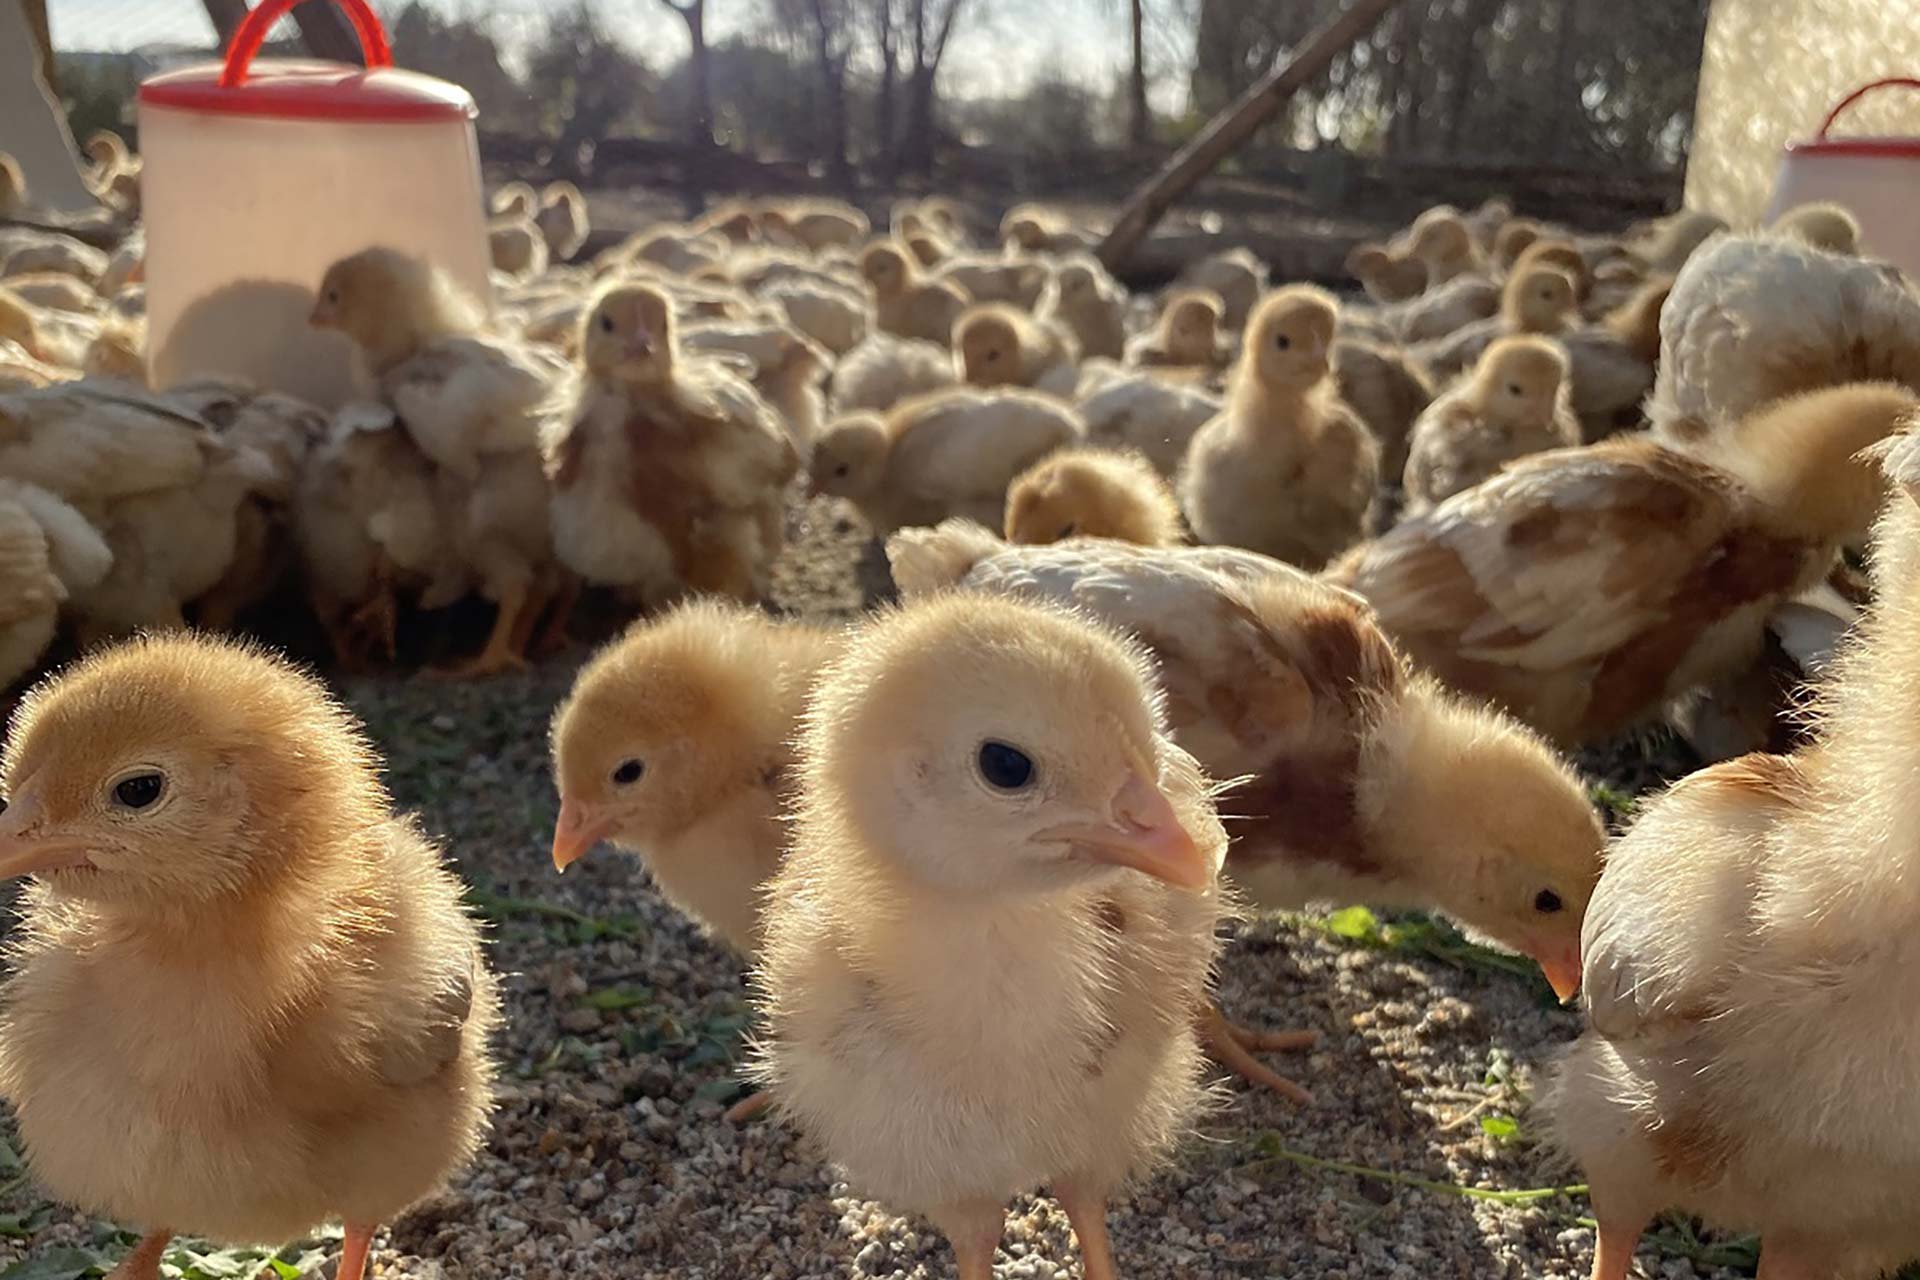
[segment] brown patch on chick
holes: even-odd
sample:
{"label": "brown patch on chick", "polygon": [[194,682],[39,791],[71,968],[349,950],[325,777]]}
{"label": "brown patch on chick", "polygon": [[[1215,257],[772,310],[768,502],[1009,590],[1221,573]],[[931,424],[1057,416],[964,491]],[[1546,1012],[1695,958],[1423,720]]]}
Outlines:
{"label": "brown patch on chick", "polygon": [[1074,536],[1110,538],[1146,546],[1172,546],[1182,540],[1178,503],[1167,480],[1139,453],[1076,448],[1049,455],[1014,480],[1008,491],[1005,527],[1007,541],[1034,545],[1050,543]]}

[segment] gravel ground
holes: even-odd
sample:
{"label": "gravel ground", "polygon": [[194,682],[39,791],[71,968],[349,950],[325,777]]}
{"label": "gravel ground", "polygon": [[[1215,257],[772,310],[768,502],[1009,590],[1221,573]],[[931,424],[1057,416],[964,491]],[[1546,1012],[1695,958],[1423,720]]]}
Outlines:
{"label": "gravel ground", "polygon": [[[388,755],[395,796],[446,843],[495,925],[492,961],[504,976],[509,1026],[497,1048],[504,1068],[499,1113],[483,1157],[447,1193],[395,1222],[375,1257],[384,1276],[512,1277],[619,1276],[643,1280],[786,1280],[850,1276],[921,1280],[952,1275],[951,1254],[936,1232],[848,1195],[806,1145],[777,1124],[727,1125],[720,1112],[739,1093],[728,1073],[748,1019],[739,965],[656,897],[636,861],[601,852],[557,879],[546,858],[554,807],[544,742],[548,718],[584,653],[579,649],[520,677],[462,686],[395,676],[344,681],[340,688]],[[1221,999],[1230,1014],[1253,1025],[1320,1030],[1321,1045],[1278,1065],[1314,1090],[1316,1105],[1303,1109],[1235,1084],[1171,1166],[1112,1205],[1114,1248],[1129,1280],[1302,1276],[1385,1278],[1584,1276],[1592,1258],[1584,1199],[1550,1195],[1516,1206],[1407,1182],[1508,1191],[1574,1181],[1536,1146],[1527,1100],[1538,1069],[1579,1027],[1538,981],[1409,949],[1358,946],[1310,923],[1267,920],[1243,925],[1222,962]],[[780,604],[816,615],[852,613],[885,577],[861,526],[834,503],[820,502],[800,515],[801,539],[780,569]],[[113,1254],[125,1236],[41,1199],[24,1179],[0,1195],[0,1263],[32,1259],[12,1280],[66,1280],[86,1273],[89,1247]],[[1079,1274],[1065,1218],[1044,1200],[1012,1205],[997,1277],[1036,1280]],[[1589,761],[1626,795],[1669,765],[1658,745]],[[1729,1275],[1688,1260],[1672,1238],[1640,1255],[1651,1276]],[[246,1274],[228,1258],[207,1260],[197,1275]],[[1366,1174],[1305,1164],[1292,1156],[1369,1168]]]}

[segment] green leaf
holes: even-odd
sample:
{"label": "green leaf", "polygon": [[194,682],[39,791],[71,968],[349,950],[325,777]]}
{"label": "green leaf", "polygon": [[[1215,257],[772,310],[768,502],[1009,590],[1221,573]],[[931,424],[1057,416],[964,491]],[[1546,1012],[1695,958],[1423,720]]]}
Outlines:
{"label": "green leaf", "polygon": [[26,1223],[26,1214],[0,1215],[0,1238],[25,1238],[32,1234]]}
{"label": "green leaf", "polygon": [[620,1012],[651,1003],[654,995],[648,988],[617,986],[589,993],[581,998],[581,1003],[591,1008],[605,1012]]}
{"label": "green leaf", "polygon": [[0,1140],[0,1177],[9,1177],[23,1171],[24,1165],[19,1155],[11,1143],[5,1140]]}
{"label": "green leaf", "polygon": [[1353,906],[1335,912],[1326,919],[1326,929],[1335,935],[1354,941],[1371,943],[1380,941],[1382,934],[1380,923],[1371,910],[1363,906]]}
{"label": "green leaf", "polygon": [[1480,1117],[1479,1126],[1484,1134],[1499,1142],[1509,1142],[1517,1140],[1520,1135],[1520,1125],[1513,1117],[1497,1114],[1491,1114]]}
{"label": "green leaf", "polygon": [[302,1273],[300,1268],[277,1257],[270,1260],[269,1264],[279,1280],[298,1280]]}
{"label": "green leaf", "polygon": [[694,1098],[705,1101],[723,1101],[737,1094],[744,1087],[741,1083],[730,1078],[723,1077],[705,1082],[695,1090]]}
{"label": "green leaf", "polygon": [[34,1258],[23,1259],[0,1273],[0,1280],[79,1280],[83,1277],[105,1274],[108,1268],[106,1260],[94,1251],[70,1247],[54,1249]]}

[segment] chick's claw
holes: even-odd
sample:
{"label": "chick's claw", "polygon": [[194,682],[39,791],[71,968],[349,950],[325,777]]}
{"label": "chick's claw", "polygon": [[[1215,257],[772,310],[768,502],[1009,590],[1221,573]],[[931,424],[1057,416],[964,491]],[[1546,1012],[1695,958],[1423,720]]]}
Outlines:
{"label": "chick's claw", "polygon": [[1253,1056],[1253,1049],[1269,1051],[1309,1047],[1318,1040],[1314,1032],[1260,1033],[1236,1026],[1227,1020],[1217,1006],[1209,1003],[1197,1022],[1202,1045],[1215,1061],[1248,1082],[1267,1088],[1300,1105],[1313,1105],[1314,1099],[1307,1090],[1268,1068]]}

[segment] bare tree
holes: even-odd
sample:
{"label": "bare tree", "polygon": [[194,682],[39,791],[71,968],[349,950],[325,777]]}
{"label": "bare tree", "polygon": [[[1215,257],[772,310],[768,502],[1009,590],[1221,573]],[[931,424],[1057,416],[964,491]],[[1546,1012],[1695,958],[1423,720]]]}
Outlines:
{"label": "bare tree", "polygon": [[892,158],[896,143],[899,70],[898,24],[896,20],[896,7],[900,0],[868,0],[868,15],[871,26],[870,37],[880,63],[880,74],[875,90],[872,127],[877,153]]}
{"label": "bare tree", "polygon": [[911,39],[912,63],[908,84],[908,120],[897,155],[896,167],[925,177],[932,174],[936,136],[937,75],[960,17],[969,0],[908,0],[908,20]]}
{"label": "bare tree", "polygon": [[1148,96],[1148,85],[1145,61],[1145,0],[1130,0],[1131,58],[1129,89],[1129,142],[1136,149],[1145,149],[1152,141],[1152,120]]}
{"label": "bare tree", "polygon": [[843,192],[852,192],[854,185],[854,175],[849,156],[850,121],[848,107],[847,70],[853,44],[853,17],[849,0],[807,0],[806,9],[811,22],[812,44],[824,100],[823,149],[833,184]]}
{"label": "bare tree", "polygon": [[714,130],[709,51],[706,40],[704,22],[706,0],[658,0],[667,8],[679,16],[687,26],[690,43],[689,61],[690,89],[687,124],[689,140],[697,149],[707,147],[713,144]]}

